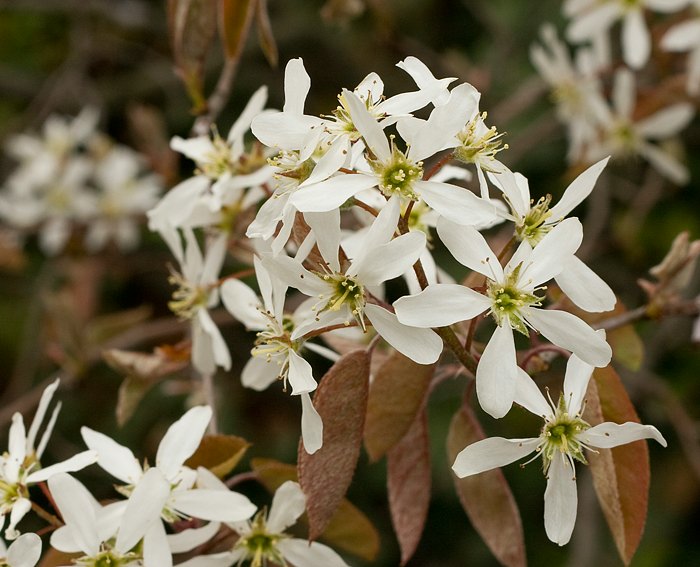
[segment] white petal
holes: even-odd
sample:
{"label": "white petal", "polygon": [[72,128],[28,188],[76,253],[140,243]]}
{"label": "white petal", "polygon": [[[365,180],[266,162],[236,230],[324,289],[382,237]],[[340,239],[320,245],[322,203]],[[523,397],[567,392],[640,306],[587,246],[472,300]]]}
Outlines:
{"label": "white petal", "polygon": [[372,248],[363,256],[360,262],[353,263],[348,270],[348,275],[357,275],[362,284],[370,286],[376,286],[383,282],[399,276],[411,268],[418,259],[425,248],[426,240],[425,234],[420,231],[412,231],[398,237],[387,243]]}
{"label": "white petal", "polygon": [[267,146],[293,151],[303,148],[314,135],[314,129],[320,133],[322,120],[316,117],[284,112],[271,112],[265,111],[255,117],[251,124],[251,130],[257,139]]}
{"label": "white petal", "polygon": [[621,11],[620,7],[615,3],[610,2],[602,5],[573,20],[566,31],[566,37],[571,41],[576,43],[590,39],[610,28],[615,21],[619,18]]}
{"label": "white petal", "polygon": [[565,375],[563,388],[565,399],[567,402],[570,415],[580,414],[590,378],[594,369],[594,367],[584,362],[575,355],[573,355],[568,359]]}
{"label": "white petal", "polygon": [[274,360],[267,361],[264,357],[251,357],[243,368],[241,375],[241,382],[245,387],[260,391],[264,390],[271,384],[277,380],[279,376],[279,368]]}
{"label": "white petal", "polygon": [[455,259],[465,266],[495,281],[502,281],[504,274],[500,263],[484,238],[474,227],[459,225],[442,218],[438,220],[437,229],[438,235]]}
{"label": "white petal", "polygon": [[300,262],[285,255],[280,255],[274,258],[266,258],[262,261],[272,277],[280,279],[288,285],[297,289],[308,296],[316,296],[327,291],[327,287],[323,280],[304,268]]}
{"label": "white petal", "polygon": [[623,57],[626,63],[633,69],[639,69],[645,65],[649,58],[651,51],[651,37],[645,21],[642,9],[629,10],[622,24],[622,43]]}
{"label": "white petal", "polygon": [[210,521],[233,522],[242,521],[248,519],[256,512],[257,508],[246,496],[235,492],[205,489],[194,489],[174,492],[171,499],[172,505],[175,509],[190,516]]}
{"label": "white petal", "polygon": [[558,203],[550,208],[551,218],[553,221],[557,221],[565,217],[591,193],[599,176],[609,161],[608,156],[589,167],[574,180],[567,188]]}
{"label": "white petal", "polygon": [[534,249],[525,268],[519,275],[519,280],[518,284],[532,288],[548,281],[559,274],[564,269],[564,261],[570,258],[580,246],[583,238],[583,227],[577,218],[573,217],[565,219],[551,230]]}
{"label": "white petal", "polygon": [[99,466],[116,478],[127,484],[135,484],[141,477],[143,473],[142,469],[138,461],[130,449],[119,444],[104,434],[94,431],[87,427],[81,427],[81,434],[84,441],[89,448],[97,452],[99,456],[97,462]]}
{"label": "white petal", "polygon": [[159,444],[156,457],[156,465],[168,480],[172,480],[179,472],[183,464],[195,451],[200,443],[212,416],[212,409],[208,406],[196,406],[187,411],[182,417],[170,426]]}
{"label": "white petal", "polygon": [[622,68],[615,72],[612,96],[614,109],[619,116],[630,121],[634,109],[636,93],[636,85],[634,75],[630,69],[626,68]]}
{"label": "white petal", "polygon": [[115,548],[122,553],[129,551],[139,542],[154,523],[161,524],[160,515],[170,493],[170,484],[158,468],[151,468],[145,472],[142,478],[136,485],[128,500],[116,539]]}
{"label": "white petal", "polygon": [[21,463],[25,460],[26,454],[26,432],[22,415],[18,412],[15,412],[12,417],[12,422],[9,433],[8,446],[8,450],[11,457]]}
{"label": "white petal", "polygon": [[300,184],[300,188],[325,180],[338,171],[343,165],[347,159],[349,147],[349,140],[345,137],[339,137],[333,142],[331,146],[316,164],[308,178],[304,182]]}
{"label": "white petal", "polygon": [[317,384],[313,377],[313,373],[311,365],[302,357],[294,351],[290,350],[288,359],[289,369],[288,380],[292,387],[292,395],[296,395],[310,392],[316,389]]}
{"label": "white petal", "polygon": [[49,478],[48,484],[53,498],[65,522],[70,528],[74,541],[86,555],[95,555],[99,550],[100,543],[97,528],[97,521],[92,501],[85,495],[86,489],[82,484],[68,474],[61,473]]}
{"label": "white petal", "polygon": [[152,524],[144,537],[143,546],[143,563],[144,567],[172,567],[172,554],[169,547],[166,532],[162,522],[159,521]]}
{"label": "white petal", "polygon": [[635,127],[638,133],[646,138],[654,140],[663,139],[670,137],[677,134],[687,126],[692,120],[695,114],[695,109],[693,105],[689,103],[679,103],[665,108],[638,122]]}
{"label": "white petal", "polygon": [[241,560],[246,552],[242,548],[236,552],[224,552],[213,554],[203,555],[189,559],[181,563],[178,563],[177,567],[230,567],[233,565],[237,565],[239,560]]}
{"label": "white petal", "polygon": [[434,209],[441,215],[454,222],[463,225],[488,225],[498,218],[496,207],[489,201],[480,198],[466,188],[444,183],[429,181],[416,181],[413,185],[414,190]]}
{"label": "white petal", "polygon": [[489,177],[494,184],[502,191],[507,201],[518,217],[524,218],[529,211],[531,206],[530,199],[529,183],[525,177],[506,168],[498,174],[489,173]]}
{"label": "white petal", "polygon": [[429,286],[416,295],[402,297],[393,304],[398,320],[405,325],[425,328],[446,326],[461,321],[469,320],[488,309],[491,304],[491,300],[485,296],[467,287],[456,284],[435,284]]}
{"label": "white petal", "polygon": [[221,300],[226,308],[233,317],[245,325],[248,330],[258,330],[266,327],[268,320],[261,312],[262,305],[257,295],[248,285],[237,279],[227,279],[220,287]]}
{"label": "white petal", "polygon": [[197,162],[206,163],[210,161],[212,156],[218,154],[211,140],[208,136],[200,136],[188,139],[184,139],[178,136],[171,138],[170,147],[174,150]]}
{"label": "white petal", "polygon": [[306,499],[298,483],[291,481],[286,481],[275,492],[268,517],[267,528],[271,533],[282,533],[298,519],[304,511],[306,506]]}
{"label": "white petal", "polygon": [[340,271],[340,267],[338,257],[338,252],[341,238],[340,217],[340,213],[339,209],[334,209],[330,211],[319,213],[308,212],[304,213],[304,218],[316,238],[316,242],[323,258],[327,261],[332,271]]}
{"label": "white petal", "polygon": [[372,176],[359,173],[357,174],[341,174],[313,185],[298,189],[289,199],[289,203],[302,212],[320,212],[329,211],[340,206],[356,194],[377,185],[377,179]]}
{"label": "white petal", "polygon": [[301,429],[304,448],[308,454],[312,454],[322,447],[323,439],[323,424],[322,419],[313,405],[310,397],[308,393],[302,393],[300,396],[302,407]]}
{"label": "white petal", "polygon": [[6,559],[9,567],[34,567],[38,561],[41,555],[42,543],[40,537],[34,533],[25,533],[13,542],[8,551]]}
{"label": "white petal", "polygon": [[380,162],[386,162],[390,160],[391,154],[387,138],[381,126],[369,113],[364,102],[359,99],[356,94],[344,89],[342,95],[346,102],[354,125],[364,139],[367,146],[373,152]]}
{"label": "white petal", "polygon": [[532,309],[527,311],[526,320],[549,340],[553,343],[574,353],[585,362],[597,367],[605,367],[610,361],[613,352],[607,342],[582,320],[570,313],[556,310]]}
{"label": "white petal", "polygon": [[692,49],[700,43],[700,18],[696,18],[681,23],[672,27],[663,37],[661,41],[661,47],[666,50],[671,51],[684,51]]}
{"label": "white petal", "polygon": [[189,528],[182,531],[167,536],[168,542],[172,553],[182,553],[190,551],[196,547],[212,539],[219,531],[221,524],[217,522],[210,522],[200,528]]}
{"label": "white petal", "polygon": [[237,156],[241,154],[243,149],[242,147],[243,137],[245,133],[250,127],[253,118],[261,112],[267,100],[267,87],[263,85],[256,90],[249,100],[244,109],[232,126],[228,133],[227,140],[233,147],[232,155]]}
{"label": "white petal", "polygon": [[509,325],[505,324],[497,327],[483,352],[476,371],[476,391],[480,406],[494,418],[501,418],[510,410],[515,396],[515,384],[518,377],[516,356],[513,332]]}
{"label": "white petal", "polygon": [[649,9],[665,13],[672,13],[683,9],[689,4],[693,4],[693,0],[644,0],[643,4]]}
{"label": "white petal", "polygon": [[[33,450],[35,447],[35,441],[39,427],[40,427],[52,398],[59,385],[60,379],[56,378],[50,385],[46,387],[42,395],[27,435],[26,444],[27,450]],[[38,454],[39,458],[42,455]]]}
{"label": "white petal", "polygon": [[439,358],[443,347],[441,338],[431,330],[409,327],[400,323],[394,314],[376,305],[369,304],[365,305],[365,312],[378,334],[397,350],[419,364],[431,364]]}
{"label": "white petal", "polygon": [[564,293],[572,300],[574,304],[588,312],[602,312],[612,310],[617,302],[617,298],[611,288],[581,260],[573,255],[562,261],[563,270],[555,278],[556,282]]}
{"label": "white petal", "polygon": [[62,462],[49,466],[29,474],[26,480],[27,483],[34,483],[41,482],[60,472],[73,472],[78,471],[98,461],[98,452],[91,450],[79,453]]}
{"label": "white petal", "polygon": [[579,439],[585,443],[594,447],[603,448],[611,448],[624,444],[644,439],[654,439],[666,448],[667,442],[661,434],[654,426],[641,424],[633,422],[627,422],[623,424],[618,424],[609,422],[605,422],[589,429],[579,435]]}
{"label": "white petal", "polygon": [[534,451],[539,442],[539,438],[517,439],[507,439],[499,437],[491,437],[469,445],[458,454],[452,467],[453,471],[458,477],[462,478],[507,465],[528,455]]}
{"label": "white petal", "polygon": [[575,524],[577,509],[577,493],[575,477],[575,473],[566,457],[556,452],[548,471],[547,485],[544,496],[544,516],[545,530],[550,540],[561,546],[566,544],[570,539]]}
{"label": "white petal", "polygon": [[552,413],[552,409],[534,381],[522,368],[517,367],[517,376],[515,382],[515,389],[514,402],[536,415],[545,418]]}
{"label": "white petal", "polygon": [[17,525],[31,509],[31,502],[28,498],[22,497],[18,497],[12,504],[8,525],[5,531],[5,535],[6,539],[10,540],[18,538],[20,533],[15,529]]}
{"label": "white petal", "polygon": [[284,113],[302,114],[304,109],[304,105],[310,86],[310,78],[304,66],[302,57],[289,60],[285,68],[284,88],[285,96],[285,103],[283,109]]}
{"label": "white petal", "polygon": [[674,157],[668,153],[651,144],[643,143],[638,148],[639,154],[649,161],[654,168],[660,173],[674,183],[678,185],[685,185],[689,179],[689,172],[686,166],[682,164]]}
{"label": "white petal", "polygon": [[327,546],[317,542],[310,542],[306,540],[292,538],[294,539],[284,539],[279,542],[278,547],[285,559],[291,562],[291,564],[306,567],[348,567],[341,557],[333,550]]}

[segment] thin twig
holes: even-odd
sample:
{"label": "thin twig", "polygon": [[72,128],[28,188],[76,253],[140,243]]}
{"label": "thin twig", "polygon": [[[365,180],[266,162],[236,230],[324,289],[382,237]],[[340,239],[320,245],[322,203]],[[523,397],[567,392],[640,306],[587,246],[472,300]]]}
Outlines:
{"label": "thin twig", "polygon": [[234,79],[238,68],[239,58],[227,58],[214,91],[207,101],[207,109],[206,113],[198,117],[192,129],[194,135],[200,136],[204,136],[208,135],[212,126],[225,106],[229,99]]}

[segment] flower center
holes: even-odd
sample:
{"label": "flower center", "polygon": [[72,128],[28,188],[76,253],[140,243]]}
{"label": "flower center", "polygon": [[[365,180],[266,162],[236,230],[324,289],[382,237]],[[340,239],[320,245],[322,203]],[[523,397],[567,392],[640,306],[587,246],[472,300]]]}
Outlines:
{"label": "flower center", "polygon": [[106,550],[93,557],[85,557],[75,560],[75,564],[79,567],[126,567],[136,563],[132,563],[138,558],[138,555],[130,552],[125,555],[118,554],[112,550]]}
{"label": "flower center", "polygon": [[291,339],[291,334],[294,329],[294,324],[291,318],[285,316],[281,326],[275,317],[267,313],[262,312],[269,320],[268,327],[257,333],[254,345],[251,351],[252,356],[257,357],[264,357],[268,363],[275,361],[280,367],[278,378],[284,382],[284,389],[286,392],[287,381],[289,369],[289,351],[300,352],[302,341],[295,341]]}
{"label": "flower center", "polygon": [[300,156],[298,151],[282,151],[274,157],[268,159],[268,163],[279,170],[273,175],[278,183],[278,187],[282,188],[283,193],[294,190],[310,176],[316,164],[313,160],[309,158],[304,161],[300,161]]}
{"label": "flower center", "polygon": [[246,556],[242,559],[251,561],[250,567],[260,567],[267,565],[268,561],[280,565],[287,565],[286,561],[277,547],[279,540],[289,537],[284,534],[274,534],[267,531],[265,515],[266,511],[262,510],[255,517],[251,525],[251,531],[246,535],[242,536],[235,544],[234,549],[244,548],[246,552]]}
{"label": "flower center", "polygon": [[187,280],[180,274],[171,269],[171,274],[168,279],[169,284],[179,287],[172,293],[172,300],[168,302],[168,306],[174,314],[178,316],[181,320],[191,319],[200,307],[206,306],[209,295],[209,290],[193,284]]}
{"label": "flower center", "polygon": [[535,205],[531,207],[529,211],[522,221],[516,225],[516,236],[519,241],[528,241],[533,247],[537,245],[548,232],[553,228],[554,224],[544,225],[545,221],[551,216],[549,205],[551,201],[551,194],[539,199]]}
{"label": "flower center", "polygon": [[375,173],[379,178],[379,188],[386,197],[390,197],[396,194],[411,200],[418,200],[418,197],[413,188],[414,181],[422,179],[423,169],[423,163],[410,161],[404,153],[393,145],[393,137],[392,140],[392,155],[388,162],[384,163],[376,161],[370,161],[370,165]]}
{"label": "flower center", "polygon": [[[319,313],[326,311],[339,311],[345,307],[349,310],[352,315],[363,330],[366,330],[364,319],[364,308],[365,304],[364,287],[356,278],[341,273],[337,273],[316,274],[320,277],[327,283],[329,291],[327,295],[325,294],[319,295],[320,303],[312,308]],[[350,325],[350,321],[346,321],[346,325]]]}
{"label": "flower center", "polygon": [[489,166],[488,162],[495,160],[495,155],[499,152],[508,148],[508,144],[502,144],[502,139],[503,133],[498,133],[496,127],[487,128],[484,123],[488,113],[484,112],[475,116],[457,136],[461,143],[454,151],[455,158],[465,163],[478,163],[483,169],[496,173],[500,171]]}
{"label": "flower center", "polygon": [[584,446],[577,437],[592,426],[578,416],[569,415],[565,397],[561,395],[553,417],[546,421],[541,432],[539,449],[544,459],[545,472],[557,452],[567,455],[571,458],[586,464],[587,462],[583,452]]}
{"label": "flower center", "polygon": [[522,264],[520,264],[506,277],[505,282],[501,283],[490,280],[487,285],[487,295],[492,301],[491,311],[499,327],[506,323],[512,328],[526,336],[530,336],[521,311],[527,307],[541,305],[543,297],[519,289],[516,285]]}

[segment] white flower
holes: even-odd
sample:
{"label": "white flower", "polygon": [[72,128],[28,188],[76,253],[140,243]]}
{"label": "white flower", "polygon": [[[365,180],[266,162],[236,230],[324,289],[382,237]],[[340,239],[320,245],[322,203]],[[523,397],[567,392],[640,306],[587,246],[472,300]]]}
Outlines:
{"label": "white flower", "polygon": [[203,567],[207,566],[228,567],[250,561],[250,567],[263,567],[271,563],[282,565],[293,565],[297,567],[348,567],[339,555],[329,547],[322,544],[292,537],[285,532],[305,511],[305,497],[299,485],[292,481],[287,481],[276,490],[268,515],[263,511],[259,512],[253,520],[230,525],[240,536],[231,551],[195,558],[182,563],[177,567]]}
{"label": "white flower", "polygon": [[49,405],[59,383],[58,378],[44,390],[31,425],[27,433],[21,413],[14,413],[10,427],[8,449],[0,458],[0,528],[4,524],[6,515],[11,516],[4,535],[9,539],[16,539],[19,534],[16,528],[17,523],[27,514],[31,507],[28,489],[30,485],[45,481],[60,472],[75,472],[97,461],[97,454],[93,451],[82,452],[64,461],[45,468],[41,467],[40,461],[52,431],[60,409],[60,403],[55,407],[37,448],[35,442]]}
{"label": "white flower", "polygon": [[696,17],[675,25],[668,30],[661,40],[661,47],[667,51],[678,52],[683,52],[688,51],[687,66],[687,87],[688,93],[694,96],[700,94],[700,0],[690,0],[695,9]]}
{"label": "white flower", "polygon": [[645,20],[645,9],[666,13],[672,13],[681,10],[688,4],[689,0],[608,0],[601,2],[597,0],[568,0],[563,7],[566,15],[573,18],[567,30],[567,36],[570,41],[579,42],[590,39],[595,35],[611,28],[616,21],[622,20],[622,48],[623,58],[626,64],[635,69],[639,69],[647,63],[651,52],[651,36]]}
{"label": "white flower", "polygon": [[[169,428],[158,447],[154,467],[144,470],[130,450],[102,434],[85,427],[81,431],[85,443],[99,454],[98,465],[128,486],[120,487],[121,492],[129,494],[137,491],[150,471],[157,469],[168,484],[169,491],[159,513],[165,522],[173,522],[179,519],[193,517],[216,522],[225,521],[235,522],[248,519],[257,509],[245,496],[230,491],[225,493],[210,489],[194,488],[198,473],[183,464],[195,451],[199,445],[212,415],[211,407],[198,405],[187,412]],[[157,522],[145,535],[143,555],[155,557],[153,567],[170,567],[173,563],[167,542],[165,528],[161,522]]]}
{"label": "white flower", "polygon": [[369,303],[369,288],[380,286],[383,282],[401,275],[412,266],[421,254],[425,246],[425,234],[415,231],[392,239],[397,223],[399,212],[399,200],[391,200],[381,212],[365,236],[361,254],[353,259],[347,267],[341,267],[338,257],[340,234],[336,222],[315,225],[316,239],[326,265],[319,271],[308,271],[299,260],[282,255],[266,260],[266,266],[272,277],[276,277],[310,297],[316,297],[317,301],[312,310],[313,315],[295,329],[291,336],[292,340],[302,337],[307,333],[330,325],[349,324],[353,319],[363,331],[366,325],[365,316],[383,338],[396,349],[420,364],[429,364],[436,361],[442,350],[442,342],[436,334],[429,330],[420,330],[407,327],[399,322],[394,314],[374,303]]}
{"label": "white flower", "polygon": [[133,491],[127,501],[101,506],[83,485],[68,474],[55,475],[48,482],[52,497],[66,525],[53,532],[50,544],[59,551],[85,554],[75,561],[81,567],[99,567],[105,565],[118,565],[126,567],[160,567],[166,565],[150,555],[144,545],[143,551],[136,546],[160,525],[161,510],[170,492],[169,484],[157,468],[147,470],[137,487]]}
{"label": "white flower", "polygon": [[7,549],[4,543],[0,539],[0,556],[0,565],[8,567],[34,567],[39,560],[41,555],[42,543],[40,537],[34,533],[26,533],[17,538]]}
{"label": "white flower", "polygon": [[544,297],[536,292],[543,290],[542,284],[561,273],[580,244],[583,230],[578,219],[572,218],[563,221],[550,231],[534,249],[524,241],[504,268],[482,235],[472,227],[463,227],[442,219],[438,224],[438,232],[446,247],[460,263],[486,277],[486,293],[482,294],[464,286],[453,284],[432,284],[417,295],[402,297],[394,303],[397,317],[404,324],[419,327],[439,327],[470,319],[487,310],[494,316],[497,326],[481,357],[476,372],[476,390],[481,407],[494,417],[499,418],[505,415],[511,407],[515,390],[517,367],[513,329],[528,336],[528,327],[535,329],[555,344],[573,352],[592,365],[602,367],[609,363],[612,354],[609,345],[585,323],[571,313],[555,310],[539,309]]}
{"label": "white flower", "polygon": [[635,76],[629,69],[623,68],[615,73],[612,96],[613,109],[604,105],[599,107],[599,124],[604,129],[603,138],[599,143],[590,146],[587,158],[591,162],[611,154],[616,157],[642,156],[660,173],[675,183],[681,185],[686,183],[689,175],[687,168],[668,152],[650,141],[664,140],[676,135],[691,121],[695,113],[694,105],[687,103],[678,103],[664,108],[638,121],[633,119],[636,97]]}
{"label": "white flower", "polygon": [[544,424],[539,437],[518,439],[488,438],[469,445],[458,454],[453,465],[454,474],[462,478],[508,464],[536,452],[535,458],[542,455],[544,472],[547,478],[547,486],[544,496],[544,520],[546,533],[550,540],[560,545],[566,544],[570,539],[576,518],[577,502],[574,460],[586,463],[584,449],[597,448],[610,448],[642,439],[653,438],[665,447],[667,443],[657,429],[652,426],[629,422],[622,424],[607,422],[591,427],[582,417],[585,393],[593,368],[572,355],[567,365],[563,391],[557,404],[546,400],[534,382],[524,371],[520,370],[516,383],[515,402],[544,419]]}
{"label": "white flower", "polygon": [[189,320],[191,325],[192,348],[191,357],[193,366],[202,374],[212,374],[218,365],[227,370],[231,367],[230,353],[221,333],[211,317],[208,310],[218,304],[219,299],[217,286],[218,276],[225,258],[227,241],[227,235],[223,233],[216,236],[209,244],[204,257],[192,229],[186,227],[181,231],[184,236],[184,246],[180,231],[175,229],[165,230],[161,233],[180,265],[180,272],[172,271],[169,282],[177,287],[169,304],[170,309],[183,320]]}
{"label": "white flower", "polygon": [[314,408],[309,394],[317,387],[311,365],[299,354],[305,347],[331,359],[338,358],[335,353],[319,345],[292,338],[295,327],[308,316],[308,306],[303,304],[291,315],[284,314],[283,310],[286,285],[276,279],[272,279],[259,258],[255,255],[254,262],[257,279],[264,303],[260,302],[255,292],[242,282],[235,279],[226,280],[221,287],[222,301],[229,312],[249,329],[258,331],[252,355],[241,372],[241,381],[244,386],[260,391],[265,389],[276,380],[282,380],[285,390],[288,381],[292,388],[292,395],[299,395],[302,403],[302,434],[305,449],[310,455],[322,447],[323,425],[320,416]]}

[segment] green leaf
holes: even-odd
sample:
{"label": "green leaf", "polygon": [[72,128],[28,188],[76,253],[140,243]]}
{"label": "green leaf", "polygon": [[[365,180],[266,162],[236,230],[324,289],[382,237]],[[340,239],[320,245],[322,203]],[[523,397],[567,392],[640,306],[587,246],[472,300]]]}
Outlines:
{"label": "green leaf", "polygon": [[[379,550],[379,535],[372,523],[364,514],[344,497],[320,538],[334,548],[351,553],[366,561],[374,561]],[[271,494],[283,483],[289,480],[297,480],[297,467],[270,459],[256,458],[251,460],[252,469],[258,473],[259,480]]]}
{"label": "green leaf", "polygon": [[[524,567],[526,563],[525,547],[521,517],[511,491],[500,469],[495,469],[461,479],[453,475],[460,502],[475,529],[500,563],[509,567]],[[450,425],[447,440],[447,449],[450,467],[458,454],[466,446],[486,437],[471,408],[465,403],[455,414]]]}
{"label": "green leaf", "polygon": [[396,351],[382,364],[376,373],[370,387],[364,438],[365,447],[372,461],[376,461],[401,440],[412,425],[423,404],[435,369],[435,365],[420,365]]}
{"label": "green leaf", "polygon": [[323,446],[313,454],[306,453],[300,440],[298,455],[299,482],[307,499],[307,512],[309,520],[309,539],[314,540],[324,531],[346,493],[351,482],[360,452],[367,403],[370,359],[368,352],[363,349],[351,352],[341,357],[329,370],[323,378],[314,396],[314,405],[323,421]]}
{"label": "green leaf", "polygon": [[193,469],[201,466],[209,470],[219,478],[223,478],[229,474],[235,467],[241,459],[250,445],[251,444],[241,437],[230,435],[205,435],[195,453],[184,464]]}
{"label": "green leaf", "polygon": [[[646,522],[650,477],[649,456],[646,441],[638,441],[610,449],[597,449],[597,453],[589,452],[588,457],[597,496],[621,558],[625,564],[629,564],[641,540]],[[587,394],[587,402],[584,418],[592,424],[608,421],[619,423],[640,421],[617,373],[611,365],[607,367],[595,369]]]}
{"label": "green leaf", "polygon": [[402,439],[388,452],[388,493],[392,522],[401,550],[401,565],[405,565],[413,555],[420,541],[427,517],[430,500],[431,472],[430,463],[430,452],[427,421],[427,413],[425,408],[417,417]]}

